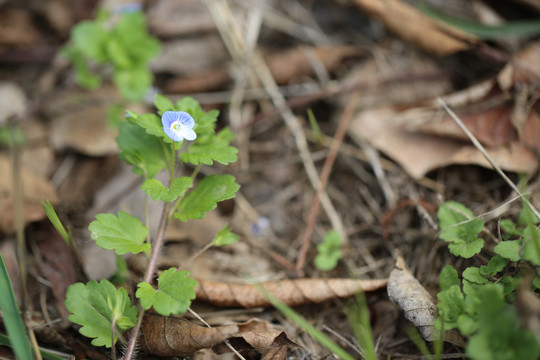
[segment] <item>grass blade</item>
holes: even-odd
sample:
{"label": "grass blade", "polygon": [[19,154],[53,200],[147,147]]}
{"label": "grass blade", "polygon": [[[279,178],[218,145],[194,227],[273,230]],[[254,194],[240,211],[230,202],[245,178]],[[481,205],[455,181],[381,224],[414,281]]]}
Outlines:
{"label": "grass blade", "polygon": [[12,284],[10,279],[1,254],[0,255],[0,308],[2,311],[3,320],[9,337],[10,342],[17,359],[25,360],[29,360],[33,359],[33,355],[24,324],[17,305]]}

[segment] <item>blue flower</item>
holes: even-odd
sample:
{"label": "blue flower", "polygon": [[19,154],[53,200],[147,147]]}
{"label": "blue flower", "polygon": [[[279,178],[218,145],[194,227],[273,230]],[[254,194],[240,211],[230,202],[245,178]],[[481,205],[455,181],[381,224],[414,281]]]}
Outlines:
{"label": "blue flower", "polygon": [[195,122],[192,116],[186,112],[182,111],[172,112],[174,111],[166,111],[162,116],[161,121],[162,119],[163,129],[167,136],[174,141],[181,141],[185,139],[190,141],[195,140],[197,136],[193,129]]}

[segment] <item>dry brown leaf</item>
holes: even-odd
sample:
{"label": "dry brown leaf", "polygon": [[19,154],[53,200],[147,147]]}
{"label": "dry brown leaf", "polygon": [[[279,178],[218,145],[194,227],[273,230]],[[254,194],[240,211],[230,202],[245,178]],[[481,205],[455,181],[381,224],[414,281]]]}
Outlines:
{"label": "dry brown leaf", "polygon": [[21,8],[11,8],[7,7],[0,11],[0,45],[17,46],[26,46],[35,44],[43,40],[40,29],[36,25],[30,12]]}
{"label": "dry brown leaf", "polygon": [[[513,109],[508,103],[471,113],[458,113],[459,117],[470,131],[483,145],[493,147],[503,145],[507,145],[518,140],[518,133],[512,124],[511,117]],[[431,120],[413,125],[410,121],[407,125],[407,129],[416,131],[427,134],[469,141],[467,136],[455,121],[449,115],[440,113],[440,109],[425,112],[423,117],[431,116]],[[411,118],[415,111],[411,113],[404,113],[407,119]],[[405,125],[406,120],[402,118],[401,123]],[[439,110],[439,114],[435,113]]]}
{"label": "dry brown leaf", "polygon": [[181,1],[173,0],[161,0],[156,2],[152,2],[150,7],[147,12],[149,28],[153,34],[163,37],[179,36],[210,31],[215,29],[215,24],[207,7],[204,3],[199,0],[185,0]]}
{"label": "dry brown leaf", "polygon": [[[328,71],[332,71],[346,59],[358,57],[362,55],[364,51],[358,47],[348,46],[321,47],[317,48],[304,46],[291,49],[287,51],[281,51],[271,54],[266,55],[265,58],[272,74],[276,82],[281,85],[290,83],[294,79],[300,79],[314,74],[314,67],[321,65]],[[165,91],[168,93],[187,93],[208,91],[218,89],[224,85],[230,79],[229,72],[223,68],[211,68],[197,73],[170,80],[167,85]]]}
{"label": "dry brown leaf", "polygon": [[[489,163],[475,147],[453,139],[439,137],[431,135],[408,131],[403,125],[399,117],[399,113],[388,107],[382,107],[361,112],[350,125],[349,132],[352,138],[359,142],[368,142],[398,162],[408,174],[415,178],[421,178],[434,169],[454,164],[475,164],[490,168]],[[532,173],[538,168],[538,160],[534,153],[518,142],[513,142],[505,146],[491,147],[486,149],[491,158],[503,169],[510,171]]]}
{"label": "dry brown leaf", "polygon": [[174,317],[164,317],[151,313],[146,313],[141,328],[141,345],[143,350],[159,356],[189,356],[198,350],[211,347],[222,342],[231,336],[238,333],[239,329],[238,325],[227,325],[211,328],[200,326],[186,320]]}
{"label": "dry brown leaf", "polygon": [[56,150],[63,150],[67,148],[74,149],[84,154],[92,156],[100,156],[117,154],[119,150],[116,141],[117,131],[107,124],[107,109],[104,105],[103,106],[90,107],[71,112],[67,112],[62,116],[56,117],[53,121],[51,128],[51,142]]}
{"label": "dry brown leaf", "polygon": [[[426,341],[433,341],[439,339],[439,331],[433,327],[438,313],[437,308],[431,296],[418,281],[406,266],[404,259],[400,256],[396,261],[395,269],[389,275],[387,290],[389,298],[403,310],[406,318],[416,326]],[[465,344],[463,339],[454,331],[447,331],[444,340],[463,347]]]}
{"label": "dry brown leaf", "polygon": [[[57,201],[56,190],[45,177],[36,174],[22,167],[21,172],[21,180],[20,184],[22,188],[23,200],[23,220],[25,224],[45,218],[45,214],[40,202],[43,200],[49,200],[53,203]],[[3,214],[0,220],[0,232],[5,233],[11,233],[15,231],[15,224],[13,200],[13,168],[11,163],[7,156],[0,154],[0,194],[0,213]]]}
{"label": "dry brown leaf", "polygon": [[274,349],[285,347],[298,347],[295,343],[289,340],[284,333],[273,328],[271,324],[263,320],[253,319],[245,323],[225,325],[211,328],[198,325],[186,320],[175,317],[165,317],[152,313],[146,313],[141,329],[141,346],[144,351],[161,356],[188,356],[199,350],[211,348],[215,352],[219,354],[225,353],[230,351],[224,343],[226,339],[234,346],[237,351],[254,350],[264,355],[268,353],[272,354]]}
{"label": "dry brown leaf", "polygon": [[[283,331],[276,330],[269,322],[258,319],[253,319],[249,321],[238,325],[240,332],[228,339],[230,343],[236,350],[240,352],[253,349],[262,355],[262,359],[277,359],[285,353],[286,356],[288,348],[297,347],[299,346],[291,341]],[[232,351],[223,343],[219,343],[211,349],[219,354],[227,353]]]}
{"label": "dry brown leaf", "polygon": [[69,286],[77,281],[76,272],[77,266],[74,255],[70,248],[53,227],[54,226],[50,225],[44,231],[43,236],[36,243],[35,249],[39,249],[39,254],[34,254],[39,268],[44,278],[50,282],[56,308],[62,320],[60,325],[65,329],[71,324],[68,319],[69,313],[66,308],[64,302],[67,289]]}
{"label": "dry brown leaf", "polygon": [[540,82],[540,71],[538,64],[540,61],[540,41],[532,43],[532,44],[515,55],[500,73],[498,77],[499,85],[504,89],[509,89],[517,84],[527,84],[537,86]]}
{"label": "dry brown leaf", "polygon": [[471,44],[476,41],[475,38],[460,31],[438,22],[428,17],[410,5],[400,0],[355,0],[356,6],[377,18],[390,30],[395,33],[406,41],[424,50],[437,55],[446,56],[461,51],[469,49]]}
{"label": "dry brown leaf", "polygon": [[[266,282],[259,284],[287,305],[292,306],[309,303],[318,303],[339,297],[349,297],[361,291],[374,291],[386,286],[387,279],[364,280],[346,279],[296,279]],[[218,282],[203,280],[198,280],[200,285],[196,288],[197,300],[209,302],[218,306],[253,308],[270,306],[269,302],[255,285]]]}
{"label": "dry brown leaf", "polygon": [[11,116],[15,116],[19,119],[23,117],[27,108],[27,100],[25,95],[21,88],[17,85],[13,83],[9,82],[0,82],[0,125],[4,125]]}
{"label": "dry brown leaf", "polygon": [[167,42],[163,45],[161,54],[157,58],[153,60],[150,66],[153,72],[162,72],[181,75],[190,75],[202,73],[210,69],[219,68],[223,68],[223,64],[227,63],[229,60],[225,46],[218,34],[213,33],[203,36],[199,36],[195,38],[180,39]]}

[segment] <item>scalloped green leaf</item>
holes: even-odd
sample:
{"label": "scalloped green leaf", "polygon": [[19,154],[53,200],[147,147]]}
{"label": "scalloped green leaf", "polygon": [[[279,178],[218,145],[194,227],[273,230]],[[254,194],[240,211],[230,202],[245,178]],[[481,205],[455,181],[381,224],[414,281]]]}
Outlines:
{"label": "scalloped green leaf", "polygon": [[219,110],[211,110],[207,112],[204,112],[200,105],[196,100],[191,97],[185,97],[177,101],[176,106],[176,111],[184,111],[189,113],[193,117],[195,121],[195,125],[194,129],[198,135],[198,139],[203,138],[207,135],[214,135],[217,118],[219,114]]}
{"label": "scalloped green leaf", "polygon": [[520,252],[522,241],[520,240],[510,240],[508,241],[502,241],[494,247],[494,252],[497,254],[508,260],[516,262],[520,260]]}
{"label": "scalloped green leaf", "polygon": [[453,201],[448,201],[439,207],[438,215],[439,223],[442,230],[439,236],[442,239],[450,243],[449,248],[452,254],[468,258],[480,252],[483,247],[484,243],[482,239],[477,236],[482,231],[484,224],[483,220],[474,217],[472,211],[463,205]]}
{"label": "scalloped green leaf", "polygon": [[175,109],[174,105],[169,99],[164,96],[160,94],[156,94],[156,96],[154,100],[154,104],[157,109],[158,109],[158,113],[161,115],[166,111],[175,111]]}
{"label": "scalloped green leaf", "polygon": [[178,177],[173,180],[169,188],[165,187],[162,182],[157,179],[148,179],[142,184],[141,189],[153,199],[151,200],[157,201],[159,200],[167,202],[175,201],[178,197],[182,196],[189,188],[193,186],[192,178],[188,177]]}
{"label": "scalloped green leaf", "polygon": [[74,323],[82,326],[78,331],[83,335],[93,339],[91,343],[95,346],[102,346],[111,347],[111,336],[113,317],[116,317],[116,329],[114,337],[114,343],[118,339],[117,331],[122,332],[129,329],[135,325],[138,311],[136,307],[132,306],[127,292],[124,288],[116,289],[108,280],[104,279],[99,282],[92,280],[86,284],[78,283],[71,285],[67,290],[65,303],[66,307],[71,314],[68,319]]}
{"label": "scalloped green leaf", "polygon": [[154,114],[149,113],[145,114],[139,116],[136,120],[137,124],[143,128],[144,128],[147,133],[163,139],[166,143],[172,143],[172,141],[165,133],[163,129],[163,125],[160,118]]}
{"label": "scalloped green leaf", "polygon": [[234,177],[230,175],[210,175],[205,178],[198,184],[196,188],[187,194],[180,204],[174,215],[178,219],[185,222],[189,219],[203,219],[205,213],[216,208],[218,202],[233,198],[240,187],[235,181]]}
{"label": "scalloped green leaf", "polygon": [[105,44],[106,44],[108,35],[106,30],[98,23],[89,21],[83,21],[75,26],[71,31],[71,35],[73,43],[73,47],[78,51],[89,58],[99,62],[105,62],[108,58]]}
{"label": "scalloped green leaf", "polygon": [[121,255],[130,252],[134,254],[144,251],[147,254],[151,248],[151,244],[145,241],[148,234],[148,230],[137,217],[132,216],[125,212],[119,211],[117,216],[108,213],[96,215],[96,220],[89,225],[92,239],[95,240],[97,245],[105,249],[115,250],[116,254]]}
{"label": "scalloped green leaf", "polygon": [[224,165],[237,161],[237,148],[230,146],[230,142],[234,139],[234,135],[229,128],[225,128],[216,135],[201,136],[199,140],[190,145],[187,152],[180,154],[181,160],[196,165],[202,164],[207,165],[213,165],[214,160],[215,161]]}
{"label": "scalloped green leaf", "polygon": [[138,284],[138,289],[135,296],[141,300],[141,306],[146,310],[152,307],[160,314],[164,316],[168,316],[172,314],[180,315],[186,312],[192,301],[196,296],[194,288],[199,284],[193,279],[186,276],[190,273],[186,271],[178,271],[173,267],[163,272],[158,279],[158,290],[154,289],[148,282],[142,282]]}
{"label": "scalloped green leaf", "polygon": [[449,288],[454,285],[460,286],[460,282],[457,271],[455,268],[450,265],[445,265],[442,270],[439,276],[439,285],[441,289],[441,290],[445,290]]}
{"label": "scalloped green leaf", "polygon": [[460,256],[464,258],[470,258],[475,255],[479,253],[482,249],[484,245],[484,240],[480,238],[477,238],[473,240],[468,242],[458,240],[448,245],[449,251],[456,256]]}
{"label": "scalloped green leaf", "polygon": [[[119,157],[129,164],[133,166],[133,172],[142,176],[146,179],[155,177],[160,171],[166,168],[168,159],[170,159],[172,151],[172,145],[165,143],[155,136],[147,133],[145,129],[138,125],[126,121],[121,123],[119,127],[119,135],[117,138],[117,142],[121,150]],[[130,118],[138,119],[144,116],[129,111]]]}

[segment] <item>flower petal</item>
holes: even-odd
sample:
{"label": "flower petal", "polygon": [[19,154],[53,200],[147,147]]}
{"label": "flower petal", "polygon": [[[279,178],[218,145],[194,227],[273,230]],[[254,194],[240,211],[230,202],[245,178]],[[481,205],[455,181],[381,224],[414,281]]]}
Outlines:
{"label": "flower petal", "polygon": [[195,123],[195,122],[193,118],[189,113],[183,111],[180,111],[176,112],[177,119],[182,123],[182,125],[191,129],[194,127]]}
{"label": "flower petal", "polygon": [[171,111],[166,111],[162,116],[161,120],[163,125],[164,129],[170,127],[171,123],[178,119],[178,115],[175,112]]}
{"label": "flower petal", "polygon": [[197,138],[197,134],[191,128],[187,127],[183,127],[179,132],[180,135],[187,140],[192,141],[196,139]]}

